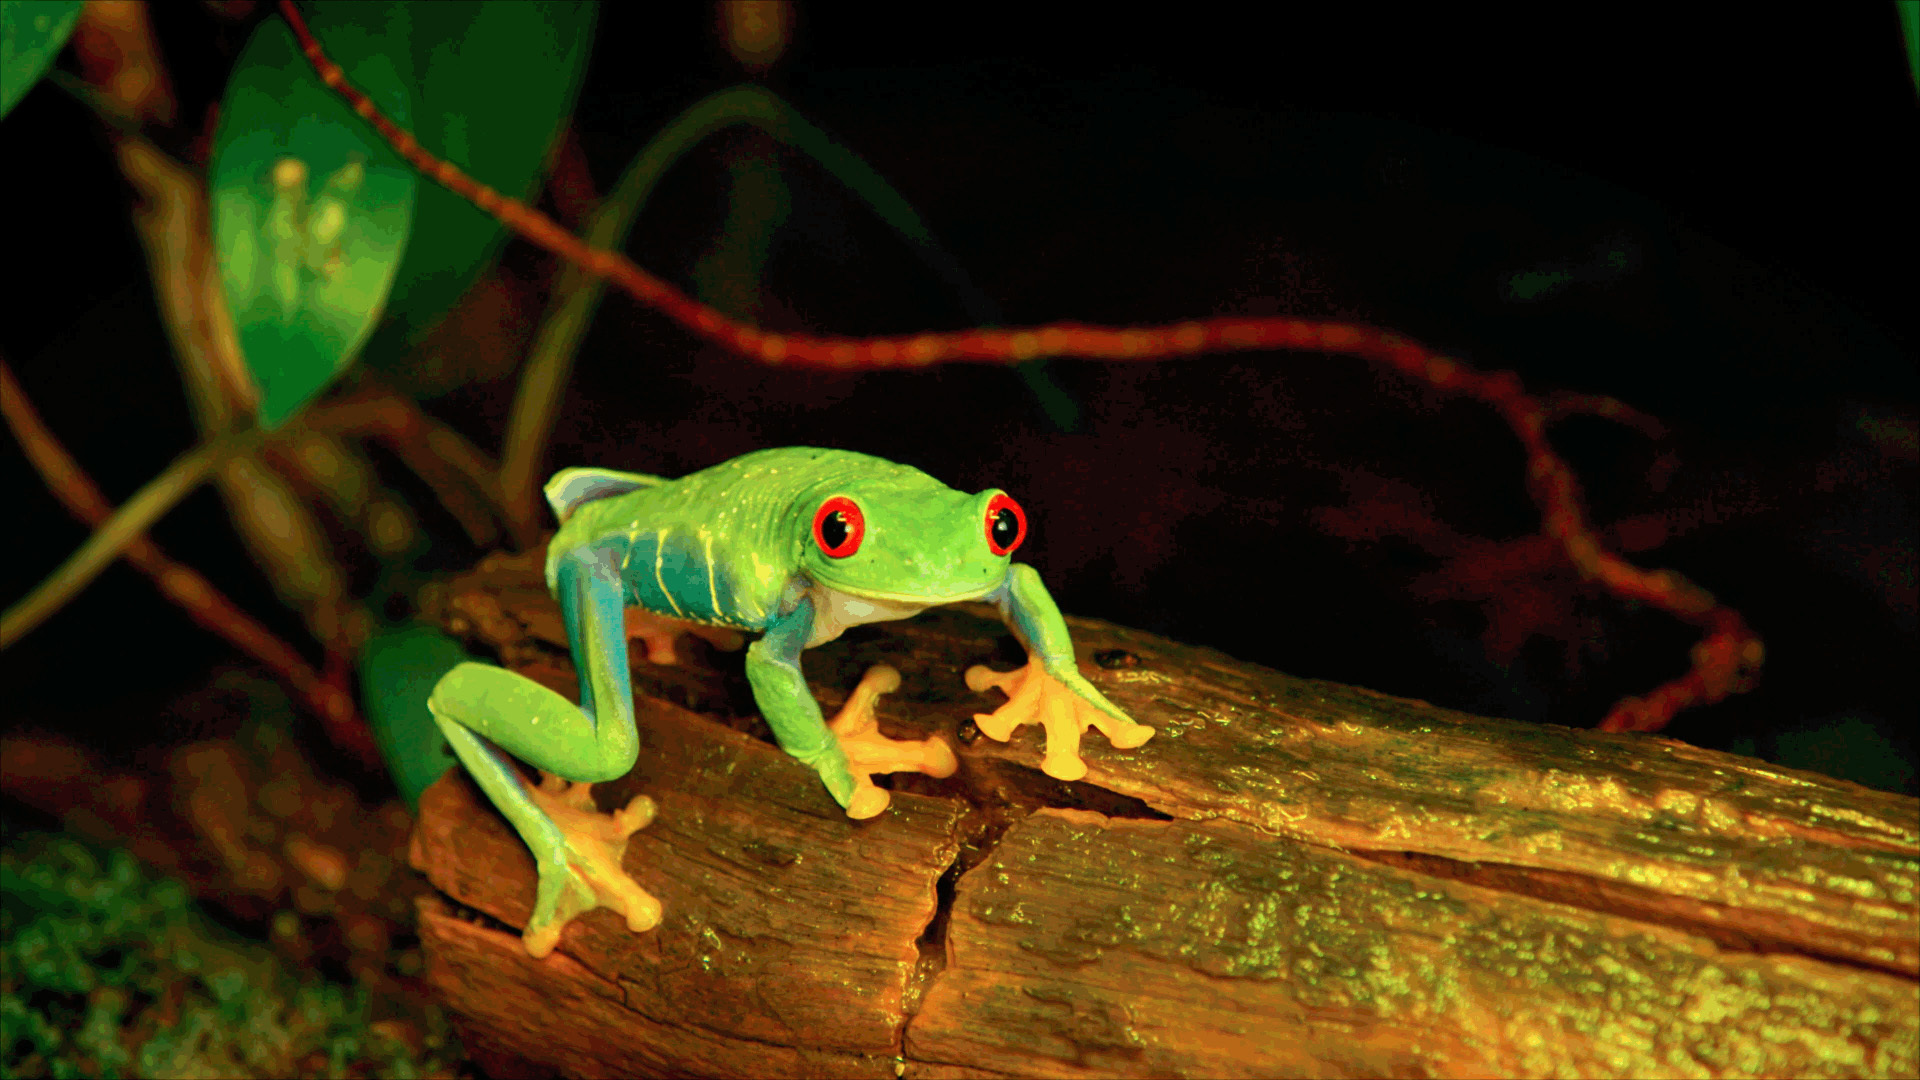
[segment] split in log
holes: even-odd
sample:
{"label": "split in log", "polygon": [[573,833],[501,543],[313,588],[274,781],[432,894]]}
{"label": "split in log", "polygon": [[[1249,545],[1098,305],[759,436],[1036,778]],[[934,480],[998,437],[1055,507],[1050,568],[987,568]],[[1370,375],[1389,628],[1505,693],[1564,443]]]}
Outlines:
{"label": "split in log", "polygon": [[[1067,784],[1040,773],[1041,736],[1024,729],[1005,745],[980,737],[969,717],[997,702],[967,690],[960,675],[970,664],[1017,665],[1021,652],[988,609],[960,607],[854,630],[804,660],[816,694],[830,711],[875,662],[899,668],[903,687],[880,701],[882,730],[896,738],[948,735],[962,760],[954,777],[895,776],[893,809],[870,822],[849,822],[809,770],[772,746],[735,657],[691,644],[677,666],[633,665],[642,750],[634,772],[593,792],[603,810],[647,793],[660,813],[630,844],[625,867],[666,906],[660,927],[635,935],[610,911],[582,915],[547,960],[530,960],[517,936],[534,894],[532,857],[461,772],[449,773],[424,798],[411,852],[437,891],[419,902],[429,980],[463,1022],[463,1037],[491,1069],[587,1075],[918,1076],[1910,1076],[1920,1072],[1920,806],[1914,799],[1669,741],[1480,718],[1343,686],[1297,679],[1132,630],[1071,619],[1082,668],[1107,696],[1161,734],[1134,751],[1086,741],[1087,777]],[[559,619],[532,556],[495,559],[435,592],[428,610],[511,667],[571,696],[577,691]]]}

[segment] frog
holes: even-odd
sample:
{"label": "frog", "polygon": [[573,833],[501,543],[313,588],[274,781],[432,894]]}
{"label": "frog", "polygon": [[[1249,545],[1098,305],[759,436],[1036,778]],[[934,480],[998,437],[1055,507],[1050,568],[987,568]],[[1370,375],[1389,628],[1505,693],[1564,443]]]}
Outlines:
{"label": "frog", "polygon": [[[1157,730],[1135,721],[1080,673],[1065,620],[1033,567],[1011,559],[1028,536],[1026,510],[1002,489],[963,493],[914,468],[852,450],[783,446],[748,453],[676,479],[591,467],[564,468],[543,489],[559,525],[544,560],[546,585],[560,606],[579,683],[579,703],[521,674],[477,660],[457,664],[435,683],[427,707],[458,761],[523,840],[536,861],[537,893],[521,939],[530,956],[548,956],[571,920],[601,906],[619,913],[633,933],[657,927],[663,908],[622,866],[628,838],[653,820],[658,806],[644,793],[606,814],[595,810],[589,788],[627,774],[640,753],[627,641],[642,640],[650,661],[672,663],[676,639],[694,633],[724,647],[746,641],[745,672],[756,704],[781,750],[812,769],[850,823],[874,818],[888,810],[892,794],[871,778],[893,772],[950,777],[959,764],[946,738],[894,739],[880,734],[875,714],[878,699],[900,687],[900,673],[884,663],[870,668],[830,721],[810,691],[801,667],[802,653],[862,624],[909,618],[931,607],[966,602],[990,603],[1027,653],[1027,663],[1011,673],[973,665],[963,679],[977,694],[999,688],[1007,701],[972,718],[980,733],[1004,743],[1023,725],[1038,724],[1046,735],[1041,770],[1060,780],[1079,780],[1088,770],[1078,753],[1083,732],[1095,727],[1119,750],[1141,747]],[[527,782],[508,755],[539,771],[539,783]]]}

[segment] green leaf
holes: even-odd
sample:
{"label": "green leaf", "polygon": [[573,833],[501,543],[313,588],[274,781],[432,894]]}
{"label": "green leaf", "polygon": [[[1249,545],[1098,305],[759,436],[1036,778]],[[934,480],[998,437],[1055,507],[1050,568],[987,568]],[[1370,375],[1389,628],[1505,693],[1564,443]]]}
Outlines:
{"label": "green leaf", "polygon": [[[221,105],[211,178],[214,235],[225,291],[242,351],[261,391],[260,422],[270,428],[285,420],[354,360],[383,309],[406,247],[419,181],[413,169],[311,71],[285,24],[276,19],[262,23],[243,51]],[[405,127],[412,112],[410,7],[401,3],[335,2],[311,5],[308,24],[329,55],[392,121]]]}
{"label": "green leaf", "polygon": [[43,76],[74,29],[83,6],[82,0],[0,0],[0,117],[4,117]]}
{"label": "green leaf", "polygon": [[1882,790],[1898,792],[1908,789],[1914,779],[1914,771],[1899,747],[1870,714],[1848,712],[1826,717],[1775,733],[1772,761],[1794,768],[1809,770]]}
{"label": "green leaf", "polygon": [[[412,7],[417,110],[413,133],[428,150],[501,193],[525,200],[534,195],[551,149],[571,109],[590,50],[596,6],[583,4],[443,2]],[[426,183],[417,195],[413,240],[406,253],[376,345],[368,351],[380,361],[400,356],[406,343],[446,313],[488,265],[506,236],[504,225],[437,183]]]}
{"label": "green leaf", "polygon": [[421,794],[453,764],[449,747],[426,705],[438,679],[458,664],[471,658],[457,641],[432,628],[417,627],[386,627],[370,635],[360,655],[359,670],[363,707],[394,782],[410,808],[416,808]]}
{"label": "green leaf", "polygon": [[752,145],[735,146],[728,155],[729,184],[727,217],[709,249],[697,259],[691,272],[696,296],[703,302],[738,320],[756,321],[760,318],[762,281],[771,253],[774,236],[791,214],[791,197],[775,157]]}
{"label": "green leaf", "polygon": [[1895,5],[1899,19],[1903,44],[1909,65],[1910,76],[1915,86],[1916,92],[1920,94],[1920,0],[1897,0]]}

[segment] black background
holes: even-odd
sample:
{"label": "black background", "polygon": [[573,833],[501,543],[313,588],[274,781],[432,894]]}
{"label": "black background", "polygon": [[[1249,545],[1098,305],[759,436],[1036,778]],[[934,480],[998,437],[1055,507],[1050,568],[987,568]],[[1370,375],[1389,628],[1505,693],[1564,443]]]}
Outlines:
{"label": "black background", "polygon": [[[1641,561],[1679,569],[1744,612],[1769,645],[1769,666],[1755,693],[1683,716],[1669,734],[1914,791],[1916,309],[1920,119],[1892,4],[1759,16],[1721,8],[1368,9],[1349,14],[1192,6],[1125,18],[1113,9],[802,7],[794,45],[767,82],[904,192],[974,284],[969,296],[932,277],[865,208],[812,163],[739,137],[717,138],[675,167],[627,248],[643,265],[683,284],[725,218],[728,155],[776,152],[793,211],[775,241],[758,317],[777,328],[856,334],[967,326],[986,305],[1007,325],[1063,320],[1149,324],[1231,312],[1351,319],[1389,326],[1483,367],[1515,369],[1532,389],[1611,393],[1670,425],[1664,441],[1588,419],[1556,428],[1556,443],[1580,471],[1597,523],[1663,512],[1685,525]],[[1014,373],[987,368],[860,376],[773,371],[727,357],[616,297],[588,339],[549,460],[678,474],[760,446],[807,442],[859,449],[915,464],[960,487],[1005,486],[1033,515],[1032,560],[1066,610],[1145,627],[1295,673],[1367,685],[1464,709],[1581,726],[1683,669],[1692,630],[1560,580],[1538,594],[1495,576],[1482,598],[1435,599],[1415,587],[1441,560],[1381,517],[1383,491],[1463,537],[1511,541],[1536,527],[1513,439],[1483,407],[1442,398],[1348,358],[1248,354],[1142,366],[1054,361],[1047,371],[1082,411],[1075,431],[1058,431]],[[1,123],[13,259],[0,344],[38,406],[111,497],[124,499],[194,438],[127,218],[128,195],[90,115],[44,85]],[[0,659],[10,721],[68,728],[120,749],[192,736],[195,720],[164,705],[233,657],[122,566]],[[652,133],[702,95],[740,80],[704,8],[606,7],[576,124],[602,190]],[[160,524],[155,538],[292,639],[299,636],[204,491]],[[21,597],[85,537],[9,450],[7,598]],[[155,14],[187,117],[204,115],[248,29],[183,4]],[[495,449],[512,381],[493,376],[429,401],[428,408]],[[1489,653],[1485,631],[1545,596],[1539,618],[1565,632]],[[1510,295],[1515,274],[1552,266],[1592,269],[1587,279],[1527,302]],[[449,569],[477,557],[449,528],[432,560]],[[529,274],[541,259],[514,248],[508,271]]]}

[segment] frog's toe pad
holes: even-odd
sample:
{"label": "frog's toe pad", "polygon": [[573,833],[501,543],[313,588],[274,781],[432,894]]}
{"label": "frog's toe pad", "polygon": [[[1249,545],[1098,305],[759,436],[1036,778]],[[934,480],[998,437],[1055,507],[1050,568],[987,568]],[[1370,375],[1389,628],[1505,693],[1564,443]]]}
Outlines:
{"label": "frog's toe pad", "polygon": [[628,928],[632,932],[641,933],[651,930],[660,923],[663,912],[663,907],[659,900],[634,884],[633,890],[637,895],[618,909],[625,915]]}
{"label": "frog's toe pad", "polygon": [[610,814],[599,813],[592,803],[589,783],[570,784],[549,775],[529,793],[564,837],[564,847],[551,862],[539,860],[540,884],[534,911],[522,936],[526,949],[537,958],[552,952],[565,925],[578,915],[601,906],[620,913],[632,932],[645,932],[660,924],[662,904],[632,879],[622,865],[629,838],[656,817],[656,805],[650,797],[640,794]]}
{"label": "frog's toe pad", "polygon": [[1082,779],[1088,771],[1087,765],[1077,754],[1059,755],[1049,753],[1043,757],[1041,768],[1044,773],[1056,779],[1064,781],[1076,781]]}
{"label": "frog's toe pad", "polygon": [[1156,729],[1150,726],[1136,723],[1123,727],[1116,722],[1102,728],[1113,746],[1119,749],[1133,749],[1143,745],[1155,735]]}
{"label": "frog's toe pad", "polygon": [[624,807],[614,810],[610,816],[613,827],[622,840],[651,824],[657,813],[657,804],[647,795],[637,795]]}
{"label": "frog's toe pad", "polygon": [[978,713],[973,716],[974,723],[981,732],[996,741],[1007,742],[1018,727],[1039,721],[1039,688],[1026,676],[1032,665],[1010,672],[997,672],[983,665],[977,665],[966,670],[965,680],[970,689],[978,693],[997,688],[1007,695],[1009,701],[991,713]]}
{"label": "frog's toe pad", "polygon": [[829,726],[844,753],[856,778],[885,773],[916,771],[935,777],[950,776],[957,768],[957,761],[949,745],[938,735],[922,740],[895,740],[880,734],[874,713],[878,697],[898,689],[901,679],[896,669],[883,665],[877,665],[869,670]]}
{"label": "frog's toe pad", "polygon": [[1155,733],[1153,728],[1110,714],[1096,706],[1032,660],[1020,669],[1002,674],[980,665],[967,670],[966,683],[977,692],[997,687],[1009,696],[1007,702],[990,714],[977,714],[973,720],[982,733],[1003,742],[1020,726],[1036,722],[1044,728],[1047,740],[1041,770],[1058,779],[1071,781],[1082,778],[1088,769],[1079,756],[1080,734],[1089,727],[1097,727],[1117,749],[1130,749],[1145,743]]}
{"label": "frog's toe pad", "polygon": [[890,805],[891,793],[868,782],[857,787],[846,808],[846,817],[856,820],[865,820],[879,815]]}
{"label": "frog's toe pad", "polygon": [[953,775],[958,766],[957,758],[946,740],[938,736],[931,736],[923,742],[924,758],[919,770],[930,776],[937,778],[943,778]]}

